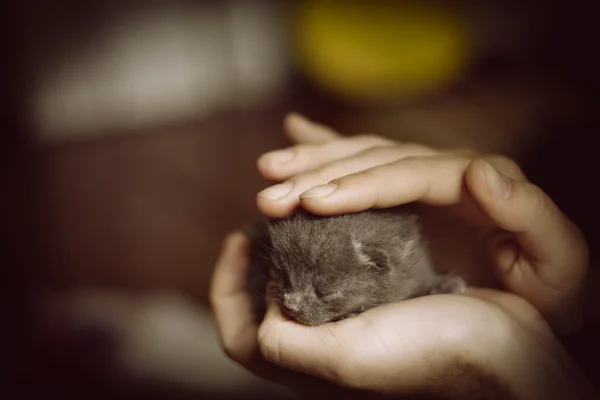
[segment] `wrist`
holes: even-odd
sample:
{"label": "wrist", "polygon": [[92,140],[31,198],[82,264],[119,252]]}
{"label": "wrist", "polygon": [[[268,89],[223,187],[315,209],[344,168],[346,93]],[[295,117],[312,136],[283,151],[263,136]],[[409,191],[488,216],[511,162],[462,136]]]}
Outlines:
{"label": "wrist", "polygon": [[450,355],[444,373],[440,375],[439,383],[432,394],[445,399],[462,399],[467,398],[493,400],[520,400],[534,397],[520,397],[519,394],[522,390],[518,382],[513,378],[512,373],[505,368],[506,363],[499,360],[498,354],[510,354],[507,344],[511,344],[508,320],[501,316],[497,318],[487,318],[479,327],[480,329],[469,330],[466,337],[457,337],[447,350]]}
{"label": "wrist", "polygon": [[512,329],[499,335],[500,341],[483,346],[476,359],[480,369],[485,370],[490,377],[494,377],[493,381],[512,395],[511,399],[525,400],[534,399],[559,400],[576,399],[587,400],[598,399],[594,389],[579,367],[555,338],[544,333],[524,331],[520,326],[519,329]]}

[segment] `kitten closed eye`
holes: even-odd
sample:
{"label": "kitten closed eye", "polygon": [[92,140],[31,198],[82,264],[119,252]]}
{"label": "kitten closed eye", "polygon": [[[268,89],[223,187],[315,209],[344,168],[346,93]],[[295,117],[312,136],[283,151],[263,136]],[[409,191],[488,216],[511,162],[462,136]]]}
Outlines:
{"label": "kitten closed eye", "polygon": [[327,302],[335,300],[343,297],[343,295],[341,291],[337,291],[333,292],[329,292],[319,296],[320,298],[323,302]]}

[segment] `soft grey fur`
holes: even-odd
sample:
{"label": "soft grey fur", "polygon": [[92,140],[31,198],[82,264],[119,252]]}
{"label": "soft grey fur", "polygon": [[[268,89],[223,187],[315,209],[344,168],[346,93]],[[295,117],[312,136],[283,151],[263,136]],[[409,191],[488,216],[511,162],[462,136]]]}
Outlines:
{"label": "soft grey fur", "polygon": [[285,219],[271,220],[268,226],[269,240],[267,256],[271,262],[269,274],[275,289],[273,294],[289,316],[306,325],[316,325],[349,317],[382,304],[434,293],[451,293],[461,291],[465,286],[461,278],[437,274],[430,260],[426,241],[421,232],[418,215],[400,207],[393,209],[368,211],[329,217],[318,217],[302,210]]}

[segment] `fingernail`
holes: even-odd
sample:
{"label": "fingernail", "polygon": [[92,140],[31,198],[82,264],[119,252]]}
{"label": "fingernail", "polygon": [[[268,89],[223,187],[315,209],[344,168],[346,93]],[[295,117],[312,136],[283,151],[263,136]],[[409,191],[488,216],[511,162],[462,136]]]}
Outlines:
{"label": "fingernail", "polygon": [[499,172],[490,164],[484,160],[480,160],[480,170],[482,177],[488,188],[491,193],[495,196],[500,197],[505,199],[509,197],[511,188],[510,187],[510,183],[506,177]]}
{"label": "fingernail", "polygon": [[291,192],[293,185],[288,182],[283,182],[285,183],[278,184],[265,189],[257,194],[257,196],[261,197],[275,200],[280,199],[286,196]]}
{"label": "fingernail", "polygon": [[267,154],[266,157],[267,157],[269,161],[274,162],[278,164],[282,164],[286,163],[290,161],[294,158],[294,152],[290,150],[278,150],[280,151],[275,151]]}
{"label": "fingernail", "polygon": [[335,184],[326,184],[319,186],[315,187],[303,193],[298,197],[303,198],[312,198],[325,197],[333,193],[339,186]]}

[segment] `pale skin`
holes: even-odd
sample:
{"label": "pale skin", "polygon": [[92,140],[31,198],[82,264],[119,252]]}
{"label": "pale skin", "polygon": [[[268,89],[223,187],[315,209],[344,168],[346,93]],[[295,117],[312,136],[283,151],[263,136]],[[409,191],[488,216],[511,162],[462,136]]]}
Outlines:
{"label": "pale skin", "polygon": [[285,318],[276,305],[269,302],[267,316],[257,325],[251,311],[249,294],[244,291],[244,274],[248,267],[248,240],[238,232],[228,238],[216,267],[211,292],[211,299],[223,347],[230,357],[256,374],[312,397],[327,397],[343,390],[347,397],[354,393],[399,396],[426,395],[444,398],[490,398],[543,399],[598,398],[555,336],[576,331],[581,325],[581,300],[589,262],[586,242],[578,229],[539,188],[529,182],[515,162],[500,156],[482,156],[466,151],[442,151],[415,144],[403,144],[372,135],[345,137],[327,127],[316,124],[298,115],[289,115],[285,122],[286,133],[296,143],[293,147],[264,154],[258,161],[258,169],[267,178],[282,182],[259,193],[257,199],[259,210],[268,217],[284,217],[299,206],[315,214],[328,215],[395,206],[414,201],[447,209],[463,217],[468,224],[478,227],[485,234],[498,276],[508,291],[469,288],[464,295],[436,295],[382,306],[350,319],[315,327],[307,327]]}

